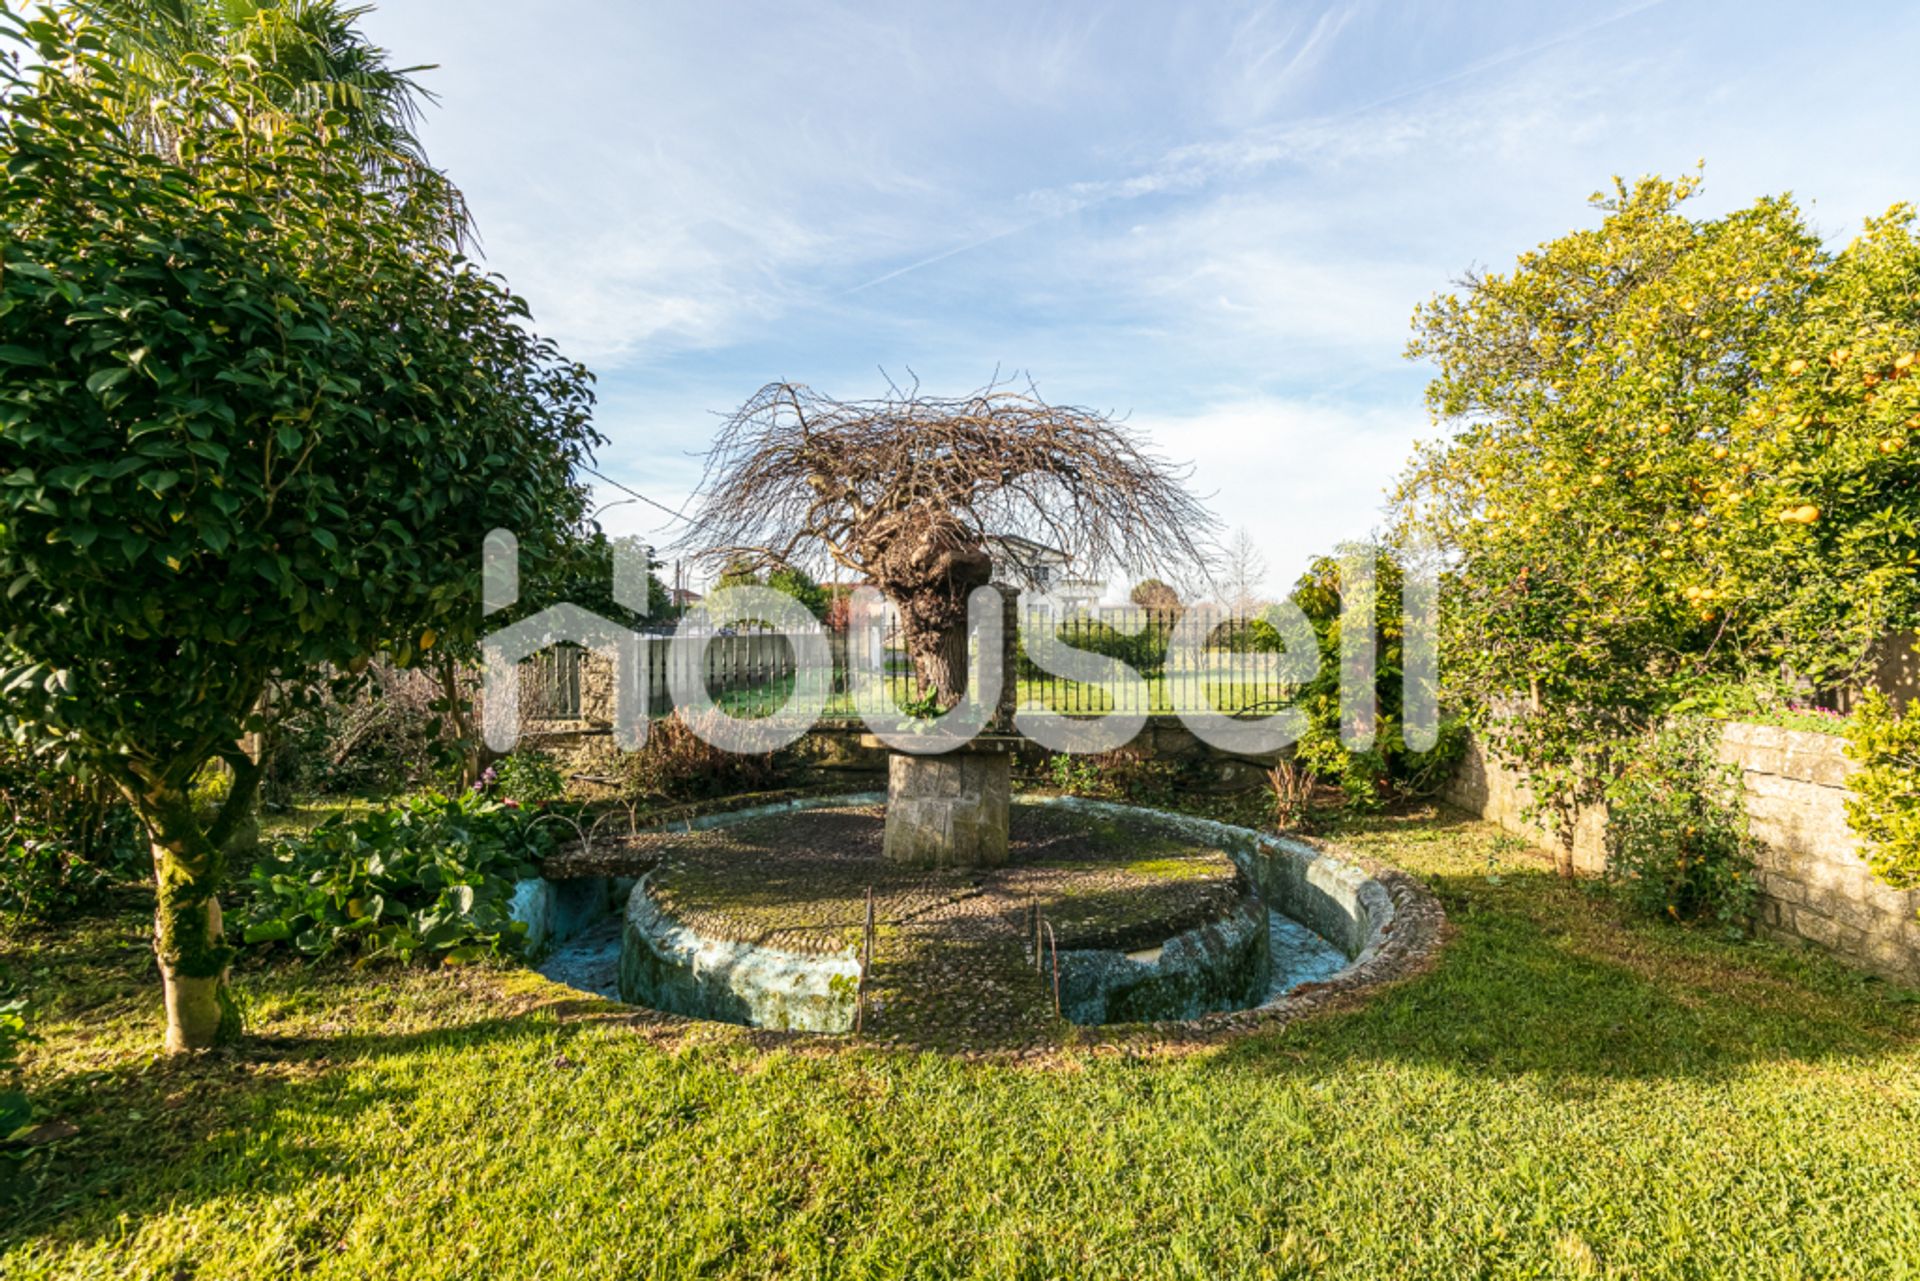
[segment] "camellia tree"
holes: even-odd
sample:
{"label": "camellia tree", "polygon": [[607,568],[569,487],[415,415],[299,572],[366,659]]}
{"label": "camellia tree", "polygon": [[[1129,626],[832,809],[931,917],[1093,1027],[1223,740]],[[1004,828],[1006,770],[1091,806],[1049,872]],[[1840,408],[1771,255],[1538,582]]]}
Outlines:
{"label": "camellia tree", "polygon": [[[119,72],[90,27],[49,13],[21,27],[40,65],[8,73],[0,108],[0,226],[0,661],[5,723],[16,739],[57,749],[70,767],[110,778],[149,830],[157,888],[156,939],[171,1050],[201,1048],[238,1032],[219,904],[224,838],[246,810],[259,770],[235,744],[254,723],[261,690],[361,667],[377,652],[408,665],[442,645],[469,645],[479,627],[479,550],[486,530],[503,525],[534,549],[558,543],[579,524],[585,498],[572,473],[592,448],[590,376],[529,331],[525,306],[448,246],[443,206],[368,180],[342,117],[287,118],[252,59],[198,58],[157,111],[178,113],[175,150],[162,157],[116,123]],[[216,817],[195,812],[189,786],[212,760],[232,766],[232,789]]]}
{"label": "camellia tree", "polygon": [[1867,671],[1877,640],[1920,615],[1920,461],[1911,435],[1920,425],[1920,253],[1909,209],[1897,207],[1839,252],[1828,252],[1789,198],[1769,198],[1716,219],[1690,219],[1682,208],[1698,180],[1643,180],[1594,198],[1603,220],[1522,256],[1511,274],[1476,276],[1417,311],[1410,354],[1436,362],[1429,407],[1453,434],[1419,453],[1397,495],[1398,536],[1446,552],[1443,667],[1449,687],[1500,752],[1527,767],[1542,805],[1564,824],[1605,785],[1607,756],[1677,710],[1738,710],[1742,701],[1846,684]]}

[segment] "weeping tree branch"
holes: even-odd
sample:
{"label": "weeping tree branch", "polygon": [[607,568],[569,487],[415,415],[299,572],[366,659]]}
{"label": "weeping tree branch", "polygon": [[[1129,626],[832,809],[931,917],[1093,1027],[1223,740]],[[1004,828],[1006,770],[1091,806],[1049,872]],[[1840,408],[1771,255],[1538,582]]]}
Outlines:
{"label": "weeping tree branch", "polygon": [[823,557],[873,582],[899,608],[907,646],[923,679],[949,706],[964,690],[965,673],[950,671],[951,635],[964,624],[966,594],[991,576],[989,537],[1019,537],[1050,545],[1088,572],[1171,573],[1209,563],[1217,527],[1215,519],[1186,486],[1192,471],[1155,453],[1141,435],[1106,413],[1046,403],[1034,387],[996,382],[956,399],[923,395],[917,383],[872,400],[838,401],[798,383],[767,384],[724,422],[706,459],[697,517],[678,545],[707,563],[767,568]]}

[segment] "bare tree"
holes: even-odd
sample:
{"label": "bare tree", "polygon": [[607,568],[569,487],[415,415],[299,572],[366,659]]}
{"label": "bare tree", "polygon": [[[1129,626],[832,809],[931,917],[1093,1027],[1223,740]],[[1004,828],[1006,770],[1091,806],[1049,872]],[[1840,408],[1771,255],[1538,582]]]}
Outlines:
{"label": "bare tree", "polygon": [[680,544],[711,560],[773,566],[820,554],[873,583],[898,608],[904,641],[922,685],[949,707],[963,696],[967,682],[966,599],[993,574],[987,537],[1010,534],[1057,547],[1080,566],[1134,573],[1204,563],[1213,545],[1214,519],[1185,486],[1191,469],[1165,461],[1125,425],[1099,412],[1045,403],[1030,383],[1022,390],[997,382],[959,399],[924,396],[916,384],[873,400],[839,402],[796,383],[766,385],[726,421],[707,457],[697,519]]}
{"label": "bare tree", "polygon": [[1266,581],[1269,571],[1268,563],[1248,528],[1239,527],[1227,545],[1218,573],[1218,587],[1231,614],[1237,617],[1250,617],[1266,603]]}

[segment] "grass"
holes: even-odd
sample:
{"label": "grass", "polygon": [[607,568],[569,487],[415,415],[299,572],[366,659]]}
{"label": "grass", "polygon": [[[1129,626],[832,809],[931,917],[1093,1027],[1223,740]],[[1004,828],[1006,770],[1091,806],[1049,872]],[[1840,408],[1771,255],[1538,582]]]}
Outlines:
{"label": "grass", "polygon": [[507,968],[243,967],[238,983],[255,1038],[242,1050],[178,1064],[154,1059],[156,1000],[143,902],[129,894],[113,914],[0,943],[1,957],[41,1006],[45,1044],[29,1048],[28,1088],[79,1134],[25,1156],[0,1156],[0,1276],[474,1276],[1225,1276],[1902,1277],[1920,1273],[1920,1007],[1900,992],[1814,956],[1636,920],[1483,824],[1428,814],[1351,823],[1338,839],[1423,876],[1447,906],[1455,933],[1434,971],[1356,1006],[1212,1051],[1141,1059],[1068,1053],[1050,1065],[1006,1066],[868,1049],[774,1046],[744,1030],[666,1026]]}
{"label": "grass", "polygon": [[[1269,712],[1277,709],[1285,689],[1267,682],[1201,682],[1187,678],[1144,677],[1145,701],[1111,683],[1024,679],[1017,682],[1020,708],[1061,713],[1106,713],[1119,709],[1157,715],[1216,712],[1229,713],[1253,709]],[[753,718],[769,716],[783,709],[794,690],[795,678],[789,675],[713,693],[714,704],[730,716]],[[829,719],[851,719],[857,715],[851,694],[829,695],[823,714]],[[887,689],[898,704],[912,701],[917,691],[911,676],[890,676]]]}

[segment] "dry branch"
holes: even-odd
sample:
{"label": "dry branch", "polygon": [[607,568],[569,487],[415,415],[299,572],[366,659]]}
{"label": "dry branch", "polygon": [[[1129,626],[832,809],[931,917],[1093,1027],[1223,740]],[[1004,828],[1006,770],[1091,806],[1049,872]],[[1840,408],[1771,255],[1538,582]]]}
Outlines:
{"label": "dry branch", "polygon": [[698,516],[680,545],[714,563],[741,563],[758,568],[828,559],[877,586],[899,608],[908,648],[924,680],[950,704],[964,687],[964,657],[953,672],[954,637],[964,625],[966,594],[991,576],[988,538],[1013,536],[1055,547],[1085,572],[1172,573],[1208,562],[1215,534],[1215,519],[1186,488],[1191,468],[1170,463],[1113,416],[1077,407],[1049,405],[1033,388],[994,383],[959,399],[923,395],[916,384],[875,400],[837,401],[796,383],[766,385],[724,423],[707,458]]}

